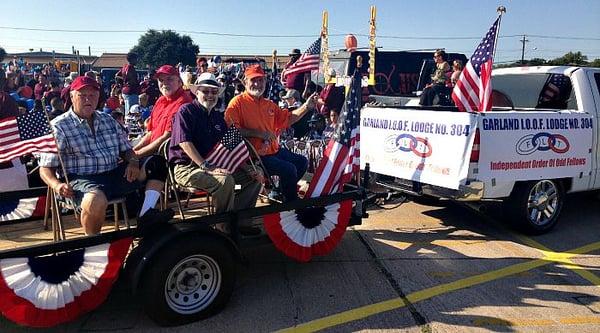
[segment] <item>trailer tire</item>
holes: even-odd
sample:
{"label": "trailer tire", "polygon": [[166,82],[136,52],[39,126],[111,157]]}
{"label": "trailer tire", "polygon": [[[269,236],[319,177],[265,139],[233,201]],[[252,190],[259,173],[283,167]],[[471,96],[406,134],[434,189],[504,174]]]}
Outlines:
{"label": "trailer tire", "polygon": [[148,316],[160,326],[176,326],[196,321],[214,315],[224,308],[232,293],[235,282],[235,266],[234,257],[229,248],[219,240],[208,237],[193,237],[184,239],[173,246],[166,247],[157,254],[145,270],[147,280],[143,287],[143,297],[145,309]]}
{"label": "trailer tire", "polygon": [[525,182],[516,184],[511,196],[504,203],[504,210],[511,224],[527,234],[536,235],[546,233],[556,226],[565,200],[565,193],[562,184],[556,180],[540,180],[538,181]]}

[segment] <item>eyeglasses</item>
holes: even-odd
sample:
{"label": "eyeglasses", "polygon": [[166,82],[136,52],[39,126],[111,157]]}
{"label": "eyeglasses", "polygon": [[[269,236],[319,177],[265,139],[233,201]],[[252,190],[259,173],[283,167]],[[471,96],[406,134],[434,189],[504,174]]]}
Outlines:
{"label": "eyeglasses", "polygon": [[214,95],[218,95],[219,93],[218,89],[199,89],[198,91],[202,92],[202,93],[207,95],[209,94]]}

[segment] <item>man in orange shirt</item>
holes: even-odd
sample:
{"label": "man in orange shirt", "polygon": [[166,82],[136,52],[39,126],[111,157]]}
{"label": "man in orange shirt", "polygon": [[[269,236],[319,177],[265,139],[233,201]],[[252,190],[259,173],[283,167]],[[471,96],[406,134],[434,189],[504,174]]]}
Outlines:
{"label": "man in orange shirt", "polygon": [[266,78],[263,69],[258,65],[251,65],[245,71],[244,83],[246,88],[245,92],[233,98],[230,102],[225,112],[225,119],[229,124],[233,124],[238,128],[243,136],[248,138],[260,155],[263,163],[270,175],[278,175],[280,179],[280,185],[286,201],[298,199],[296,185],[306,171],[308,162],[304,156],[290,152],[288,149],[279,146],[278,137],[281,132],[297,121],[309,110],[314,108],[317,94],[311,95],[303,105],[291,112],[286,109],[279,108],[275,103],[262,97],[266,86]]}
{"label": "man in orange shirt", "polygon": [[170,65],[162,65],[156,72],[156,77],[158,81],[158,86],[162,96],[158,99],[153,108],[150,116],[147,128],[147,132],[133,149],[140,158],[155,154],[162,143],[170,137],[172,129],[173,120],[175,115],[183,104],[192,102],[192,97],[188,92],[183,89],[183,83],[177,69]]}

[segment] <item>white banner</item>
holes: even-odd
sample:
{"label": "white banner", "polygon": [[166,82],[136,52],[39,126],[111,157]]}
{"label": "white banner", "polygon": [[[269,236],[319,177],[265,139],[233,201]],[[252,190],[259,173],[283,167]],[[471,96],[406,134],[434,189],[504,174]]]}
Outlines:
{"label": "white banner", "polygon": [[537,112],[532,114],[522,113],[509,113],[500,112],[484,114],[480,117],[478,126],[481,135],[479,167],[478,179],[487,180],[494,178],[498,180],[526,180],[569,177],[577,176],[581,173],[587,175],[591,169],[592,133],[593,119],[590,115],[577,113]]}
{"label": "white banner", "polygon": [[465,182],[467,175],[471,150],[477,121],[475,115],[466,113],[413,110],[408,111],[391,108],[368,108],[361,109],[361,170],[365,167],[366,163],[370,163],[370,170],[377,173],[453,189],[458,189],[459,185]]}

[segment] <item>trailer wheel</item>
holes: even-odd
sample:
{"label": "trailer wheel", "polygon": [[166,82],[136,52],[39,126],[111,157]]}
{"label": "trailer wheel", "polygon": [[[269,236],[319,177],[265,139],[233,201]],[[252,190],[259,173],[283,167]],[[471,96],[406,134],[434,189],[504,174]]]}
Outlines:
{"label": "trailer wheel", "polygon": [[175,326],[203,319],[219,312],[225,305],[231,296],[235,281],[235,261],[230,249],[217,239],[203,238],[189,238],[167,247],[156,256],[146,270],[147,281],[144,285],[144,302],[146,312],[151,319],[161,326]]}
{"label": "trailer wheel", "polygon": [[511,222],[518,228],[529,234],[542,234],[551,230],[556,225],[564,203],[564,191],[560,182],[553,180],[541,180],[517,184],[510,198],[505,201],[505,211]]}

